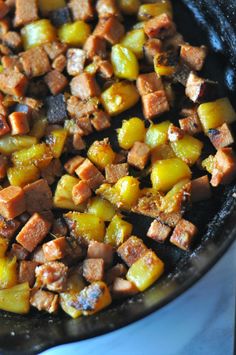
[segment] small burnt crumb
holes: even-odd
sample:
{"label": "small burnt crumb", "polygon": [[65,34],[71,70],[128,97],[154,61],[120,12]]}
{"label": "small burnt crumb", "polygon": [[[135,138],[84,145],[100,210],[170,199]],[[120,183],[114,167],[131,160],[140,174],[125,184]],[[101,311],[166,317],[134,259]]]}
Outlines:
{"label": "small burnt crumb", "polygon": [[221,134],[220,133],[218,129],[209,129],[208,132],[209,135],[213,135],[213,136]]}
{"label": "small burnt crumb", "polygon": [[63,94],[59,94],[59,95],[47,97],[45,101],[45,105],[47,118],[48,122],[53,124],[57,124],[63,123],[65,119],[67,119],[66,101],[64,96]]}
{"label": "small burnt crumb", "polygon": [[57,27],[58,27],[66,23],[68,23],[72,21],[69,9],[68,7],[63,7],[65,8],[60,8],[50,12],[49,16],[53,25]]}

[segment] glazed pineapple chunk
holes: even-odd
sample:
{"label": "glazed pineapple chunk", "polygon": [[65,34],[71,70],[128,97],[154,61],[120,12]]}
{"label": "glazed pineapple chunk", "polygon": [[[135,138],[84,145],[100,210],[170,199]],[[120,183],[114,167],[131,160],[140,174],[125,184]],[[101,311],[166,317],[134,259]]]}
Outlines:
{"label": "glazed pineapple chunk", "polygon": [[138,61],[134,53],[129,49],[119,44],[117,44],[112,47],[111,56],[111,61],[116,77],[123,79],[131,80],[136,80],[138,76],[139,72],[139,66]]}
{"label": "glazed pineapple chunk", "polygon": [[87,213],[69,212],[63,216],[67,222],[69,226],[70,224],[73,231],[73,235],[77,237],[82,237],[86,239],[87,241],[94,240],[101,242],[103,241],[105,234],[105,224],[103,220],[97,216],[92,214]]}
{"label": "glazed pineapple chunk", "polygon": [[191,190],[191,183],[189,179],[184,179],[175,184],[174,187],[162,198],[160,210],[166,213],[178,212],[182,210],[182,205],[187,203],[188,199],[188,196],[190,200]]}
{"label": "glazed pineapple chunk", "polygon": [[159,160],[153,165],[151,175],[151,179],[154,190],[166,192],[168,191],[177,183],[183,179],[191,179],[191,170],[185,162],[178,158],[169,158],[171,159]]}
{"label": "glazed pineapple chunk", "polygon": [[71,305],[76,299],[79,295],[80,291],[85,287],[84,279],[83,281],[82,275],[81,277],[78,272],[72,272],[72,274],[68,277],[66,291],[60,293],[60,297],[59,301],[60,305],[64,312],[65,312],[74,319],[75,319],[82,315],[82,312],[71,306]]}
{"label": "glazed pineapple chunk", "polygon": [[133,15],[137,14],[137,13],[139,9],[140,4],[140,0],[118,0],[118,5],[122,12],[127,15]]}
{"label": "glazed pineapple chunk", "polygon": [[128,239],[131,235],[133,227],[132,224],[131,224],[126,221],[122,220],[122,219],[119,215],[115,215],[112,219],[108,227],[107,228],[105,237],[104,242],[108,244],[110,244],[115,247],[117,247],[124,243],[126,239]]}
{"label": "glazed pineapple chunk", "polygon": [[39,143],[41,144],[36,144],[31,146],[31,147],[23,149],[12,154],[12,162],[17,166],[26,166],[34,164],[38,167],[43,168],[49,165],[53,157],[45,143]]}
{"label": "glazed pineapple chunk", "polygon": [[173,16],[172,6],[170,0],[159,0],[154,3],[142,4],[139,9],[138,14],[138,19],[142,21],[149,20],[150,18],[158,16],[164,13],[171,17]]}
{"label": "glazed pineapple chunk", "polygon": [[164,263],[157,256],[153,251],[149,251],[139,258],[130,268],[126,276],[128,280],[134,284],[138,289],[139,291],[143,291],[149,287],[163,274],[164,270]]}
{"label": "glazed pineapple chunk", "polygon": [[181,159],[188,164],[191,165],[195,164],[198,159],[200,158],[202,149],[203,148],[203,144],[200,140],[193,137],[189,135],[185,135],[182,139],[170,143],[171,146],[176,156]]}
{"label": "glazed pineapple chunk", "polygon": [[0,153],[7,155],[9,155],[16,151],[18,151],[25,148],[28,148],[37,143],[37,139],[36,137],[26,136],[27,135],[18,136],[4,135],[6,136],[0,138]]}
{"label": "glazed pineapple chunk", "polygon": [[29,183],[31,183],[39,179],[40,175],[40,171],[39,170],[35,165],[31,164],[32,165],[19,166],[15,166],[8,168],[7,172],[7,176],[9,181],[12,186],[18,186],[22,187]]}
{"label": "glazed pineapple chunk", "polygon": [[201,104],[198,109],[198,114],[202,125],[204,129],[205,133],[207,133],[209,129],[211,129],[216,128],[220,126],[224,123],[230,124],[236,120],[236,113],[229,100],[227,97],[225,97],[212,102],[209,102]]}
{"label": "glazed pineapple chunk", "polygon": [[104,199],[99,197],[100,196],[96,196],[92,198],[91,198],[88,204],[87,211],[89,213],[95,215],[100,218],[104,221],[111,221],[114,216],[116,211],[113,205],[108,201]]}
{"label": "glazed pineapple chunk", "polygon": [[171,121],[164,121],[164,122],[157,124],[151,124],[146,133],[145,143],[151,148],[159,147],[160,146],[168,142],[168,130],[171,123],[169,122]]}
{"label": "glazed pineapple chunk", "polygon": [[66,141],[68,133],[66,129],[59,129],[51,132],[49,137],[48,138],[48,142],[54,158],[59,158],[61,155],[63,151]]}
{"label": "glazed pineapple chunk", "polygon": [[19,314],[25,314],[29,312],[30,306],[30,301],[29,303],[30,295],[30,289],[28,284],[27,282],[25,283],[19,284],[10,288],[2,290],[0,290],[0,309],[6,311]]}
{"label": "glazed pineapple chunk", "polygon": [[120,199],[118,191],[115,188],[115,186],[111,186],[111,185],[107,183],[103,183],[96,191],[96,194],[107,200],[112,204],[118,207],[120,206]]}
{"label": "glazed pineapple chunk", "polygon": [[29,24],[22,28],[21,32],[23,43],[24,49],[27,50],[34,47],[42,45],[42,44],[56,40],[56,30],[48,19],[43,19],[36,21]]}
{"label": "glazed pineapple chunk", "polygon": [[61,26],[58,31],[58,36],[61,42],[66,43],[71,46],[78,47],[82,47],[86,41],[89,36],[91,32],[90,26],[86,23],[83,21],[79,20],[72,23],[67,23]]}
{"label": "glazed pineapple chunk", "polygon": [[146,130],[144,122],[140,119],[136,117],[131,118],[131,119],[123,121],[120,129],[118,129],[118,141],[121,148],[126,149],[131,149],[135,142],[140,141],[138,142],[143,142],[145,138]]}
{"label": "glazed pineapple chunk", "polygon": [[125,81],[121,81],[112,85],[102,93],[101,98],[102,103],[105,109],[111,116],[115,116],[127,110],[133,106],[137,103],[139,99],[139,95],[135,86],[131,83]]}
{"label": "glazed pineapple chunk", "polygon": [[111,164],[114,162],[116,155],[111,146],[108,139],[104,139],[103,141],[95,141],[89,148],[87,154],[88,158],[97,166],[102,169],[105,169],[106,166]]}
{"label": "glazed pineapple chunk", "polygon": [[177,66],[177,62],[176,58],[173,54],[172,52],[163,52],[155,55],[154,60],[154,68],[156,73],[161,76],[169,76],[174,74],[176,70]]}
{"label": "glazed pineapple chunk", "polygon": [[83,315],[90,315],[96,313],[106,307],[109,306],[112,301],[109,289],[105,283],[101,281],[97,281],[92,283],[81,291],[77,299],[73,304],[74,307],[82,311]]}
{"label": "glazed pineapple chunk", "polygon": [[77,211],[82,211],[86,208],[84,204],[75,205],[72,198],[72,192],[73,188],[80,180],[77,178],[66,174],[62,176],[57,185],[53,200],[54,207],[56,208],[69,209]]}
{"label": "glazed pineapple chunk", "polygon": [[146,41],[146,36],[143,29],[141,28],[139,29],[135,29],[128,32],[126,34],[123,38],[121,42],[122,46],[126,47],[127,48],[133,52],[136,56],[139,59],[143,57],[143,47]]}
{"label": "glazed pineapple chunk", "polygon": [[120,178],[115,185],[115,189],[117,192],[123,209],[130,209],[137,201],[140,195],[139,183],[138,179],[132,176],[127,176]]}
{"label": "glazed pineapple chunk", "polygon": [[2,258],[0,258],[0,289],[10,288],[11,287],[17,284],[17,261],[16,257],[12,258],[4,257]]}

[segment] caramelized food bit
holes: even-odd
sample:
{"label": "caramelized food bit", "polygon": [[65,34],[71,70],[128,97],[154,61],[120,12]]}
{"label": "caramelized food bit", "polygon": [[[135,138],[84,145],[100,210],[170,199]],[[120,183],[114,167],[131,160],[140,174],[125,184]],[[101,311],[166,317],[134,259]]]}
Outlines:
{"label": "caramelized food bit", "polygon": [[181,220],[176,226],[170,239],[170,242],[180,248],[184,250],[188,250],[190,247],[192,242],[198,231],[195,225],[188,221],[183,219],[181,219]]}
{"label": "caramelized food bit", "polygon": [[157,220],[154,220],[150,226],[147,233],[147,236],[156,241],[160,243],[164,243],[167,239],[169,236],[171,232],[171,228],[168,226],[162,223]]}
{"label": "caramelized food bit", "polygon": [[129,267],[132,265],[145,254],[148,250],[148,249],[145,245],[141,239],[134,236],[131,236],[128,240],[123,243],[117,250],[118,254],[122,259]]}

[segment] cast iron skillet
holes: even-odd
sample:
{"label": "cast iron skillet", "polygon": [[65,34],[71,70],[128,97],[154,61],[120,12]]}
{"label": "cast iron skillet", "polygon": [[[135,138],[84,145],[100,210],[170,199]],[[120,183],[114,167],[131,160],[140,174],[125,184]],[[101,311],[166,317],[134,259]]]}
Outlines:
{"label": "cast iron skillet", "polygon": [[[74,320],[61,313],[54,317],[34,312],[24,317],[4,313],[0,313],[0,352],[4,354],[15,353],[22,353],[33,354],[56,345],[96,336],[113,330],[126,325],[147,315],[163,306],[178,296],[199,279],[221,256],[235,239],[236,231],[236,185],[216,189],[213,197],[210,201],[196,204],[194,209],[187,217],[199,226],[200,236],[191,253],[186,253],[168,244],[156,247],[156,244],[149,241],[149,244],[165,262],[167,266],[165,276],[155,285],[143,293],[121,303],[114,305],[110,308],[94,316],[81,318]],[[212,50],[206,65],[204,74],[212,79],[218,80],[225,88],[232,101],[236,98],[236,38],[235,17],[236,9],[235,0],[226,1],[222,0],[180,0],[174,1],[175,17],[179,31],[184,34],[185,39],[196,45],[205,44]],[[150,220],[139,216],[132,216],[128,218],[134,223],[134,234],[145,236]],[[120,123],[120,119],[116,119],[117,127]],[[130,117],[128,112],[123,117]],[[136,113],[131,111],[130,115]]]}

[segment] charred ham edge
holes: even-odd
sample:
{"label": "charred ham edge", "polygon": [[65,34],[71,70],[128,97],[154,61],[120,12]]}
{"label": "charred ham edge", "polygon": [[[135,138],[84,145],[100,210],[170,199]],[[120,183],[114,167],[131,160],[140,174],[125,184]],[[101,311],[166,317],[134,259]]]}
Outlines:
{"label": "charred ham edge", "polygon": [[198,102],[202,102],[207,100],[210,101],[216,99],[218,95],[218,84],[215,82],[205,79],[201,78],[198,76],[193,72],[191,72],[188,77],[186,84],[186,88],[185,93],[187,97],[195,103]]}

